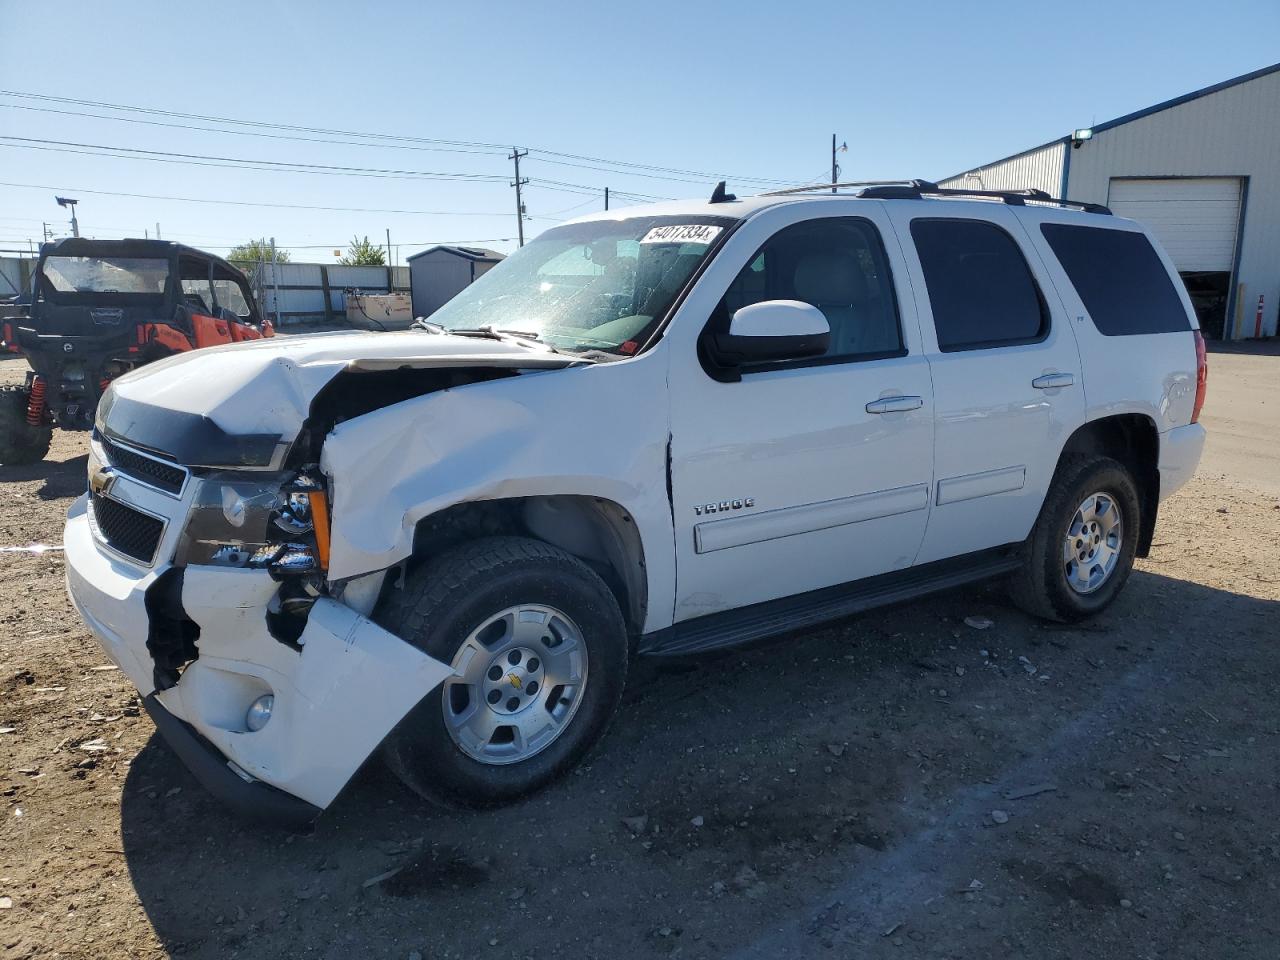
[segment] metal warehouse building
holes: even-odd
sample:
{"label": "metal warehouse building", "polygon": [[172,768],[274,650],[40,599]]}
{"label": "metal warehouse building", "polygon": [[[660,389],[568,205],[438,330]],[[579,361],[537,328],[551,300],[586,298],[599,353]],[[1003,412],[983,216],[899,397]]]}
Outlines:
{"label": "metal warehouse building", "polygon": [[1280,63],[1088,128],[939,182],[941,186],[971,189],[1040,189],[1055,196],[1108,205],[1115,214],[1143,221],[1162,242],[1185,281],[1207,337],[1233,339],[1276,335],[1280,301]]}

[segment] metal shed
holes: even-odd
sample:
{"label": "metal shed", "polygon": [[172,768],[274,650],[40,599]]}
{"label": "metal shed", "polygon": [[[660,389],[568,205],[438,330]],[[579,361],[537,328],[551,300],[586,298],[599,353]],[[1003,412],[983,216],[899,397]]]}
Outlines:
{"label": "metal shed", "polygon": [[1040,189],[1057,196],[1108,205],[1115,214],[1143,221],[1165,246],[1186,284],[1207,335],[1227,340],[1276,335],[1280,302],[1280,122],[1280,63],[1175,98],[939,181],[941,186],[976,189]]}
{"label": "metal shed", "polygon": [[413,315],[417,317],[427,317],[467,286],[503,259],[503,254],[483,248],[445,245],[438,245],[408,257]]}

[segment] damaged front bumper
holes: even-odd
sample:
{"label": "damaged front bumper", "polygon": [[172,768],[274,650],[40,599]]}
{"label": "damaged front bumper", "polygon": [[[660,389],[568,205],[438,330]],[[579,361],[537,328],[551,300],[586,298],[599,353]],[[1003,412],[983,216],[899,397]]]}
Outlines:
{"label": "damaged front bumper", "polygon": [[[142,509],[170,512],[153,567],[138,563],[105,546],[93,524],[88,496],[78,499],[69,513],[64,538],[68,589],[71,599],[109,657],[136,685],[161,734],[208,789],[240,811],[258,818],[290,823],[307,822],[330,804],[350,778],[402,717],[450,673],[448,665],[436,661],[345,605],[325,596],[317,600],[296,643],[283,643],[268,630],[268,605],[281,585],[264,570],[194,565],[177,570],[162,558],[171,556],[193,494],[164,503],[159,495],[120,476],[112,493]],[[177,589],[182,614],[199,629],[193,658],[170,685],[154,654],[165,648],[173,598],[157,603],[157,594]],[[270,718],[260,729],[250,731],[245,718],[250,705],[266,694],[274,698]]]}
{"label": "damaged front bumper", "polygon": [[172,714],[151,694],[143,698],[143,704],[164,739],[196,778],[210,793],[239,815],[273,825],[289,828],[304,826],[315,820],[323,810],[308,802],[253,778],[241,776],[221,753],[191,725]]}

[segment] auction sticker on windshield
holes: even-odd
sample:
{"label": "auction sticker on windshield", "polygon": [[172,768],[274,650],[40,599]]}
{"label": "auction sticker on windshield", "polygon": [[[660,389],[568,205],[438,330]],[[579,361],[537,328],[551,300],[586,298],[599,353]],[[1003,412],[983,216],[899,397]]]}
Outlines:
{"label": "auction sticker on windshield", "polygon": [[721,232],[723,228],[719,226],[700,224],[654,226],[641,240],[641,244],[661,243],[710,244]]}

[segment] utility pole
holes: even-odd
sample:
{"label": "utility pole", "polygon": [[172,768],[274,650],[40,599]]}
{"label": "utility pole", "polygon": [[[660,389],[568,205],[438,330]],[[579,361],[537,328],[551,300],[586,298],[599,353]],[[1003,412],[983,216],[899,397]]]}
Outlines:
{"label": "utility pole", "polygon": [[274,325],[278,327],[281,323],[279,298],[278,267],[276,244],[274,237],[270,238],[270,245],[272,260],[273,307],[273,311],[275,316]]}
{"label": "utility pole", "polygon": [[847,151],[847,143],[843,143],[837,148],[837,135],[833,133],[832,138],[831,167],[831,180],[832,186],[831,191],[833,194],[837,193],[837,189],[835,185],[839,182],[840,168],[837,162],[837,149],[842,151]]}
{"label": "utility pole", "polygon": [[835,184],[838,182],[838,166],[836,158],[836,140],[837,136],[834,132],[832,135],[831,158],[831,180],[832,186],[831,191],[834,195],[837,191]]}
{"label": "utility pole", "polygon": [[42,222],[42,243],[47,243],[49,239],[49,230],[47,222]]}
{"label": "utility pole", "polygon": [[609,211],[609,206],[610,192],[608,187],[604,187],[604,207],[605,211]]}
{"label": "utility pole", "polygon": [[386,274],[387,293],[390,295],[395,292],[393,263],[392,260],[392,251],[389,228],[385,228],[386,234],[386,245],[387,253],[385,270]]}
{"label": "utility pole", "polygon": [[524,243],[524,233],[523,222],[525,214],[525,210],[522,200],[521,187],[529,182],[528,178],[521,179],[519,169],[519,159],[528,154],[528,150],[521,151],[513,146],[513,152],[508,158],[514,161],[515,178],[511,185],[515,187],[516,193],[518,228],[518,243],[521,248]]}
{"label": "utility pole", "polygon": [[155,227],[156,237],[158,241],[162,239],[160,223],[156,222]]}

